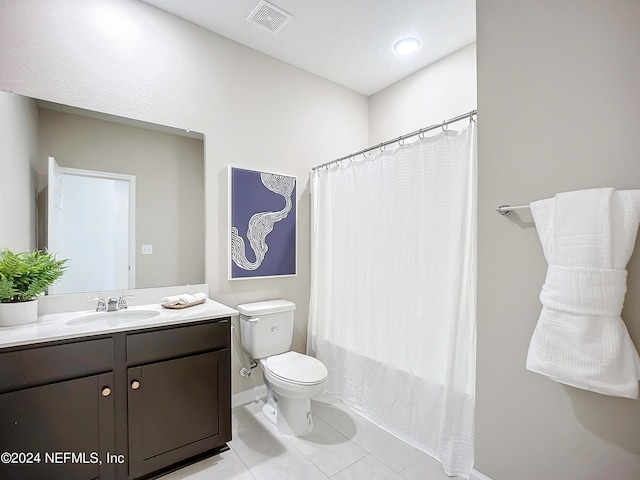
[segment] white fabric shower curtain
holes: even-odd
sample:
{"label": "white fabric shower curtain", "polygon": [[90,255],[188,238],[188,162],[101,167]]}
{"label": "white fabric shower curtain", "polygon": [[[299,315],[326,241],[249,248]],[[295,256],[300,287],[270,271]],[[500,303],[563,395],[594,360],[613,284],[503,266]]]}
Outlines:
{"label": "white fabric shower curtain", "polygon": [[326,364],[329,371],[327,390],[388,431],[437,458],[447,474],[468,478],[473,465],[476,330],[476,127],[474,121],[460,131],[447,130],[365,160],[313,171],[311,175],[312,203],[311,287],[308,351]]}

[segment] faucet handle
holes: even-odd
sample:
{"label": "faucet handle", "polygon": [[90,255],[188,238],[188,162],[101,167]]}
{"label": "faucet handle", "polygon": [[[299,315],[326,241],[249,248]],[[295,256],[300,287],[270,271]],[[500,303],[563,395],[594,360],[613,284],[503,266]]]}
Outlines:
{"label": "faucet handle", "polygon": [[102,311],[106,311],[107,309],[106,301],[104,297],[100,296],[94,296],[96,297],[91,297],[87,298],[87,301],[97,301],[96,312]]}
{"label": "faucet handle", "polygon": [[133,295],[127,294],[129,295],[121,295],[118,299],[118,309],[124,309],[128,308],[128,306],[126,300],[128,298],[134,298],[134,295]]}

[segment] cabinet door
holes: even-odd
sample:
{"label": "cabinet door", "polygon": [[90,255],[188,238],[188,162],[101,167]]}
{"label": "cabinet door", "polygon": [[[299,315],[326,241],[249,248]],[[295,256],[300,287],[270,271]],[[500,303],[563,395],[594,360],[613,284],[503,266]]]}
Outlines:
{"label": "cabinet door", "polygon": [[[22,480],[63,479],[67,480],[106,479],[113,478],[114,472],[113,466],[105,462],[107,452],[113,452],[114,437],[113,373],[106,373],[34,387],[0,395],[0,452],[5,452],[0,467],[0,478]],[[5,463],[8,458],[11,463]]]}
{"label": "cabinet door", "polygon": [[223,446],[230,438],[229,376],[229,349],[200,354],[128,368],[129,473],[132,478],[158,470],[203,452]]}

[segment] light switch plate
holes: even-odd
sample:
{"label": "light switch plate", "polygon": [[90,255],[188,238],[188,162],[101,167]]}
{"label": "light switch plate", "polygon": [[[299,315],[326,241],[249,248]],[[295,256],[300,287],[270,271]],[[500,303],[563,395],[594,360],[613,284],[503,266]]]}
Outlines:
{"label": "light switch plate", "polygon": [[143,244],[141,249],[141,253],[144,255],[149,255],[153,253],[153,245],[145,245]]}

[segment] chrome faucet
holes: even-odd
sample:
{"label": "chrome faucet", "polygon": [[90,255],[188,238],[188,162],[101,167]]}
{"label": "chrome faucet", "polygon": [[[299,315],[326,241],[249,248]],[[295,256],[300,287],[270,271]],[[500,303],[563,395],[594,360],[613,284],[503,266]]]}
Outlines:
{"label": "chrome faucet", "polygon": [[117,307],[118,310],[123,309],[127,309],[128,307],[127,303],[126,298],[132,298],[135,296],[131,295],[122,295],[118,298]]}
{"label": "chrome faucet", "polygon": [[86,299],[89,301],[93,301],[97,300],[96,312],[105,311],[107,311],[107,305],[104,297],[95,297],[94,298],[90,298]]}
{"label": "chrome faucet", "polygon": [[96,312],[109,312],[116,311],[129,308],[128,307],[126,299],[129,298],[133,298],[133,295],[122,295],[118,297],[110,297],[107,302],[104,297],[100,297],[88,298],[88,301],[93,301],[97,300]]}
{"label": "chrome faucet", "polygon": [[106,312],[116,311],[119,310],[118,305],[118,299],[115,297],[110,297],[108,301]]}

